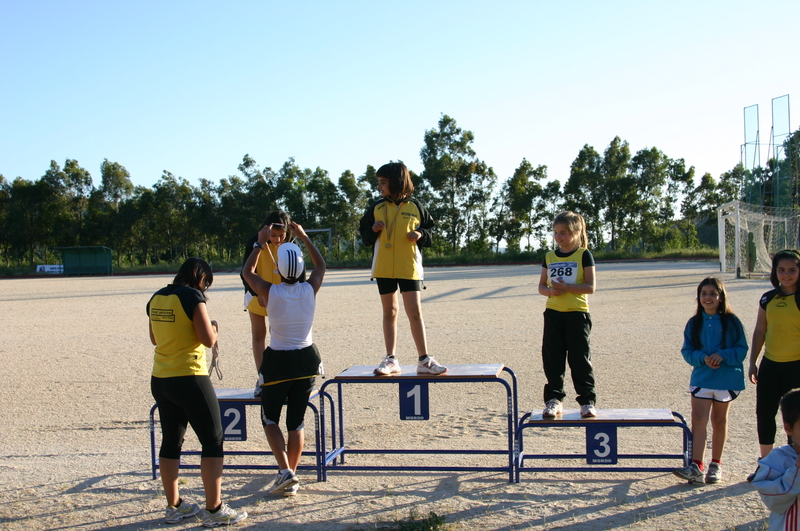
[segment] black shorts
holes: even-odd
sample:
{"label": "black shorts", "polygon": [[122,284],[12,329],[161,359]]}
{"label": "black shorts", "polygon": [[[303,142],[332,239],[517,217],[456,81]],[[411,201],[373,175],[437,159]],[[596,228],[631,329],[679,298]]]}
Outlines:
{"label": "black shorts", "polygon": [[421,291],[421,281],[419,280],[384,278],[376,278],[376,280],[380,295],[395,293],[399,286],[401,292]]}
{"label": "black shorts", "polygon": [[262,410],[262,424],[279,424],[283,404],[287,403],[286,425],[288,432],[303,429],[304,417],[309,397],[315,383],[315,377],[320,371],[321,358],[315,344],[301,349],[285,351],[274,350],[270,347],[265,349],[260,372],[264,379],[261,396]]}
{"label": "black shorts", "polygon": [[296,431],[304,428],[304,419],[310,395],[315,383],[315,378],[311,377],[263,386],[261,396],[262,424],[265,426],[269,424],[279,424],[283,405],[287,404],[286,423],[287,431]]}

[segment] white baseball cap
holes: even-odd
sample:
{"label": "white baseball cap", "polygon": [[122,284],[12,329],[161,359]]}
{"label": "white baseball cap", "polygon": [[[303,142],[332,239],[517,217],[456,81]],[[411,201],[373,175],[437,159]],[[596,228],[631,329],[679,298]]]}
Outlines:
{"label": "white baseball cap", "polygon": [[302,251],[299,246],[294,243],[287,242],[279,246],[277,252],[278,271],[285,279],[292,280],[299,278],[304,272],[304,261]]}

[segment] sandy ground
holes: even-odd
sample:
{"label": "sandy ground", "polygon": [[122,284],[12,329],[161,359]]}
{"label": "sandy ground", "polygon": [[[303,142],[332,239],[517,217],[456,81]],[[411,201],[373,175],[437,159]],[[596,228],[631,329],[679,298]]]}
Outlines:
{"label": "sandy ground", "polygon": [[[0,523],[3,529],[197,529],[195,520],[170,527],[163,523],[164,500],[160,482],[151,479],[148,420],[151,359],[145,304],[153,292],[169,282],[169,276],[0,280],[0,298],[3,302],[0,389]],[[274,471],[227,470],[223,482],[225,500],[234,507],[245,507],[251,517],[239,527],[259,529],[356,530],[391,528],[397,520],[433,511],[445,517],[451,529],[489,530],[534,529],[763,530],[766,510],[744,477],[754,469],[757,450],[752,386],[732,405],[722,484],[689,486],[668,473],[523,473],[521,484],[510,484],[503,472],[454,473],[332,472],[327,482],[317,483],[312,471],[301,471],[301,494],[294,498],[275,497],[266,492]],[[669,408],[690,417],[689,368],[680,355],[683,325],[694,310],[695,285],[707,274],[718,274],[717,264],[709,262],[599,264],[597,292],[590,300],[594,327],[592,339],[600,408]],[[429,268],[423,306],[431,351],[441,363],[504,363],[518,374],[520,413],[540,408],[543,379],[539,352],[545,299],[536,293],[539,266]],[[431,421],[399,421],[396,385],[359,385],[347,389],[348,436],[354,448],[503,448],[505,395],[497,384],[431,385]],[[319,297],[315,334],[329,378],[351,366],[377,364],[383,356],[379,298],[366,270],[329,271]],[[224,381],[213,380],[217,387],[251,387],[255,380],[247,315],[241,309],[242,292],[238,274],[218,274],[209,293],[209,314],[220,322]],[[751,334],[760,294],[769,288],[768,281],[737,280],[725,273],[732,306]],[[663,448],[680,452],[678,429],[620,429],[620,452]],[[547,452],[579,451],[585,443],[581,429],[553,429],[539,435],[526,433],[526,445]],[[496,457],[397,456],[354,456],[352,464],[493,463]],[[225,443],[228,450],[267,448],[253,407],[248,409],[249,441]],[[183,471],[183,496],[200,503],[204,495],[197,470]],[[416,353],[401,309],[399,341],[400,362],[412,363]],[[184,448],[198,448],[192,433]],[[572,392],[567,407],[577,407]],[[271,465],[270,456],[254,460]]]}

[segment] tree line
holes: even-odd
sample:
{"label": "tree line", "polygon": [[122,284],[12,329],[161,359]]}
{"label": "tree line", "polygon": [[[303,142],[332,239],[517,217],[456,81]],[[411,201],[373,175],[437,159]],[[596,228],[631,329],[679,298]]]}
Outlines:
{"label": "tree line", "polygon": [[[243,242],[254,233],[269,210],[282,209],[307,228],[332,228],[333,245],[322,250],[334,259],[368,256],[371,250],[361,248],[357,232],[359,219],[370,202],[378,198],[375,186],[375,168],[369,164],[359,176],[347,169],[335,181],[325,169],[300,168],[291,157],[279,169],[263,168],[247,154],[238,166],[238,173],[214,182],[201,178],[197,186],[165,170],[153,187],[133,186],[129,172],[118,162],[102,161],[99,185],[76,160],[67,159],[62,166],[53,160],[41,178],[31,181],[18,177],[11,182],[0,174],[0,258],[8,268],[54,261],[53,247],[103,245],[114,249],[116,265],[144,266],[177,262],[193,255],[214,261],[233,262],[242,259]],[[500,184],[492,167],[478,157],[473,147],[474,133],[459,127],[454,118],[443,114],[434,128],[425,131],[420,155],[424,168],[421,174],[412,173],[416,196],[427,206],[437,223],[431,254],[444,256],[467,252],[474,256],[491,255],[505,242],[510,252],[533,251],[550,245],[551,220],[559,211],[568,209],[582,213],[587,221],[591,248],[650,252],[701,246],[698,229],[716,222],[715,207],[751,192],[754,186],[768,186],[769,171],[756,175],[739,165],[715,179],[708,172],[696,180],[695,169],[680,158],[672,158],[653,146],[632,153],[627,142],[616,136],[602,152],[586,144],[574,159],[566,183],[548,177],[548,168],[523,159],[512,175]],[[796,156],[787,158],[789,175],[797,182]],[[799,130],[786,142],[796,146],[800,137]]]}

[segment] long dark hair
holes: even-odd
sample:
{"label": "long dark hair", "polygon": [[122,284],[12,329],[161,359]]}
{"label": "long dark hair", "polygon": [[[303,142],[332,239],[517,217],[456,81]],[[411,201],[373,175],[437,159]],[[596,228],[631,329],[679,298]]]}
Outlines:
{"label": "long dark hair", "polygon": [[[691,325],[691,338],[693,346],[698,350],[702,348],[702,343],[700,338],[700,334],[703,324],[703,316],[705,311],[701,303],[700,295],[703,287],[710,285],[714,287],[720,294],[720,301],[716,312],[720,315],[722,327],[722,347],[726,347],[726,333],[730,319],[738,319],[732,311],[727,300],[727,294],[723,280],[715,277],[707,277],[700,282],[697,288],[697,307],[695,315],[690,319]],[[739,329],[735,327],[737,335]]]}
{"label": "long dark hair", "polygon": [[193,257],[186,260],[181,266],[173,281],[174,285],[182,285],[197,289],[204,292],[213,284],[213,273],[209,264],[205,261],[197,257]]}
{"label": "long dark hair", "polygon": [[771,284],[776,288],[781,296],[786,295],[781,287],[780,283],[777,276],[777,271],[778,265],[781,260],[788,259],[794,261],[797,266],[800,267],[800,253],[796,250],[789,249],[785,250],[782,250],[775,254],[772,261],[772,267],[770,277]]}
{"label": "long dark hair", "polygon": [[272,211],[267,214],[258,230],[271,224],[278,224],[283,225],[286,231],[286,242],[293,242],[294,236],[289,226],[291,222],[289,214],[283,211]]}
{"label": "long dark hair", "polygon": [[793,389],[788,392],[781,398],[780,407],[783,423],[793,427],[794,425],[800,417],[800,389]]}

